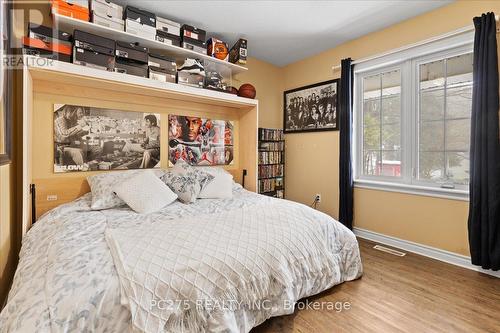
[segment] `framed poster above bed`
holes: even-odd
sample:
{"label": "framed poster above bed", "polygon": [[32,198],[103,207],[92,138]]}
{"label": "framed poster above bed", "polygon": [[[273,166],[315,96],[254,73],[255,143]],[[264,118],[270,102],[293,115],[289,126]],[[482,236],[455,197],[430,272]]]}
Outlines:
{"label": "framed poster above bed", "polygon": [[91,171],[102,170],[151,168],[160,167],[160,115],[138,112],[134,112],[64,104],[54,104],[54,172],[59,173],[78,171]]}
{"label": "framed poster above bed", "polygon": [[178,159],[183,159],[191,165],[229,165],[233,163],[234,155],[234,139],[233,135],[234,125],[231,121],[206,119],[198,117],[173,115],[169,115],[169,161],[171,165],[175,164]]}
{"label": "framed poster above bed", "polygon": [[283,127],[285,133],[294,133],[318,131],[325,131],[338,130],[338,118],[337,114],[338,106],[338,101],[337,96],[339,84],[339,79],[335,79],[306,86],[290,90],[284,92],[284,120]]}

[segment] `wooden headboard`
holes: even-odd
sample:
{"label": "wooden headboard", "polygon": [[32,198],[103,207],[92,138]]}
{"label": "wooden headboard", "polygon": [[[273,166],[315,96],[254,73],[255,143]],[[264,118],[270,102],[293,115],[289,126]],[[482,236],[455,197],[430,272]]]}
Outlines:
{"label": "wooden headboard", "polygon": [[[82,177],[72,177],[56,178],[36,179],[32,181],[35,186],[36,197],[35,198],[35,205],[36,219],[48,211],[60,205],[74,200],[91,191],[85,176]],[[239,169],[227,169],[233,176],[236,182],[241,183],[242,176]],[[108,171],[112,173],[117,171]]]}
{"label": "wooden headboard", "polygon": [[[151,80],[143,80],[121,74],[95,70],[71,64],[57,63],[51,67],[25,67],[23,71],[23,198],[22,228],[23,234],[29,229],[33,216],[37,217],[61,204],[69,202],[90,191],[86,177],[97,172],[54,173],[54,104],[82,105],[124,111],[161,114],[160,124],[163,140],[168,132],[168,114],[195,116],[234,121],[234,155],[233,164],[225,167],[234,177],[236,182],[241,183],[243,168],[249,171],[244,183],[249,191],[257,191],[257,152],[258,102],[212,91],[162,83]],[[160,148],[161,152],[161,168],[168,168],[168,144],[162,144]],[[31,183],[35,186],[35,199],[31,197],[29,191]],[[36,203],[36,211],[32,213],[32,202]]]}

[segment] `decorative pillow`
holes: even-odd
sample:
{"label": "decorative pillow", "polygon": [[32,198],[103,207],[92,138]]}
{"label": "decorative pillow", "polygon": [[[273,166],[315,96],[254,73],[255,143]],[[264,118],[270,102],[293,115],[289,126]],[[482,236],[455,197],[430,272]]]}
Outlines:
{"label": "decorative pillow", "polygon": [[182,160],[178,160],[174,167],[170,171],[166,172],[162,179],[178,196],[179,200],[185,203],[194,203],[200,192],[208,183],[214,179],[214,176],[192,167]]}
{"label": "decorative pillow", "polygon": [[141,214],[150,213],[157,211],[173,202],[177,199],[177,195],[171,191],[169,187],[152,172],[149,170],[146,172],[138,173],[122,181],[113,187],[114,193],[136,212]]}
{"label": "decorative pillow", "polygon": [[208,182],[212,181],[214,177],[209,175],[203,178],[199,178],[196,174],[185,175],[181,175],[175,174],[171,172],[167,172],[162,179],[178,197],[180,201],[187,204],[195,202],[199,194],[202,189]]}
{"label": "decorative pillow", "polygon": [[215,199],[223,199],[232,198],[233,195],[232,191],[233,187],[233,178],[231,174],[225,173],[216,173],[213,180],[206,184],[199,193],[198,198]]}
{"label": "decorative pillow", "polygon": [[[125,202],[113,193],[113,186],[118,183],[138,173],[145,172],[145,170],[129,170],[125,171],[113,171],[95,175],[87,177],[87,180],[90,186],[92,194],[91,210],[99,210],[108,209],[125,205]],[[161,177],[165,173],[161,168],[153,171],[157,177]]]}
{"label": "decorative pillow", "polygon": [[219,167],[211,166],[195,166],[197,167],[193,167],[197,170],[205,172],[214,176],[215,178],[215,176],[223,174],[223,175],[227,175],[233,179],[233,175],[223,168]]}

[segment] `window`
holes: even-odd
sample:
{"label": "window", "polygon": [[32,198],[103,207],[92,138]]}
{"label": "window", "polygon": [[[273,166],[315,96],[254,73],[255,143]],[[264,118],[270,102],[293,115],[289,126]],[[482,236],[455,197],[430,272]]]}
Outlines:
{"label": "window", "polygon": [[382,188],[390,190],[464,199],[468,199],[470,122],[472,102],[472,36],[461,37],[461,43],[457,46],[456,41],[448,44],[456,46],[447,48],[446,40],[390,55],[385,59],[378,59],[373,63],[365,63],[355,66],[355,104],[354,108],[355,132],[355,186]]}
{"label": "window", "polygon": [[454,187],[458,185],[469,185],[469,156],[470,120],[472,104],[472,53],[465,54],[430,62],[419,64],[419,126],[418,177],[421,181],[440,184],[444,187]]}
{"label": "window", "polygon": [[363,78],[363,174],[367,175],[397,177],[401,176],[400,168],[401,162],[401,105],[400,101],[401,89],[401,78],[400,69],[369,76]]}

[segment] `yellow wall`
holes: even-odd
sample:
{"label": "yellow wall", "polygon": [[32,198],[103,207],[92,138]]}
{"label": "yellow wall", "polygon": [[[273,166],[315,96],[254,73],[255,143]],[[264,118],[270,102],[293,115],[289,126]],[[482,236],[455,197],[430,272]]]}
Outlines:
{"label": "yellow wall", "polygon": [[[363,189],[355,189],[354,226],[465,255],[468,255],[467,226],[468,202],[442,199]],[[472,25],[472,18],[488,11],[500,12],[500,1],[460,1],[346,43],[317,55],[289,65],[283,68],[284,90],[339,77],[341,72],[332,73],[331,66],[339,64],[342,58],[360,59],[455,30],[462,27]],[[338,216],[338,178],[339,132],[310,133],[286,135],[286,197],[309,205],[317,192],[323,196],[319,208],[334,217]]]}
{"label": "yellow wall", "polygon": [[281,115],[282,103],[283,80],[282,73],[282,69],[266,62],[258,60],[254,58],[250,58],[247,63],[248,71],[240,74],[235,77],[234,86],[238,87],[245,83],[251,83],[255,86],[257,93],[256,99],[259,99],[259,126],[269,128],[282,128],[283,119]]}
{"label": "yellow wall", "polygon": [[0,305],[7,294],[11,279],[14,271],[17,245],[16,244],[16,232],[14,224],[14,209],[12,209],[14,191],[12,187],[13,181],[13,169],[12,165],[0,166]]}

